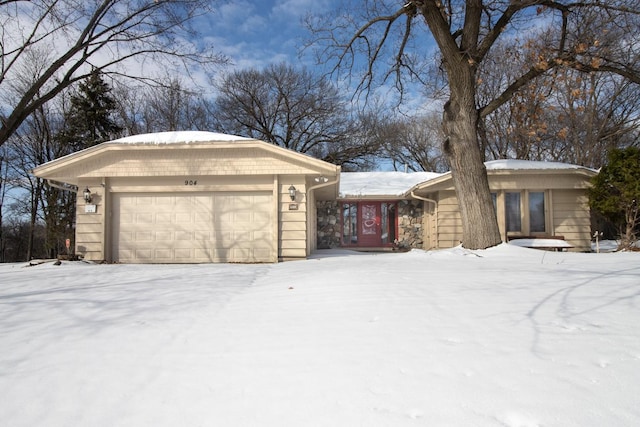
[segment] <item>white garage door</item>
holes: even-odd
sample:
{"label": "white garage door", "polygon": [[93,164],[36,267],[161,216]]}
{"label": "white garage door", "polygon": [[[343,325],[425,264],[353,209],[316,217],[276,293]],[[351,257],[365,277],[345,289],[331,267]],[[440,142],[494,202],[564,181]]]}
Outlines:
{"label": "white garage door", "polygon": [[163,194],[146,195],[138,194],[115,194],[113,201],[113,254],[115,262],[132,263],[198,263],[221,262],[273,262],[275,249],[273,234],[272,194],[263,192],[237,192],[233,193],[198,193],[189,195]]}

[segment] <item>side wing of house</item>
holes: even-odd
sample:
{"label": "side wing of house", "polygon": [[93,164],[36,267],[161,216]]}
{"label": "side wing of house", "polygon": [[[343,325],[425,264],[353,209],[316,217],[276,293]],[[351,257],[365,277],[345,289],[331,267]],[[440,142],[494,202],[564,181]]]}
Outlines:
{"label": "side wing of house", "polygon": [[[571,245],[573,251],[589,251],[591,235],[587,189],[589,185],[589,180],[596,172],[583,168],[568,169],[488,170],[489,183],[494,203],[495,212],[503,241],[525,236],[537,238],[548,237],[562,238]],[[462,226],[457,197],[449,174],[415,188],[415,194],[433,200],[432,204],[425,203],[424,233],[425,249],[448,248],[459,245],[462,241]]]}

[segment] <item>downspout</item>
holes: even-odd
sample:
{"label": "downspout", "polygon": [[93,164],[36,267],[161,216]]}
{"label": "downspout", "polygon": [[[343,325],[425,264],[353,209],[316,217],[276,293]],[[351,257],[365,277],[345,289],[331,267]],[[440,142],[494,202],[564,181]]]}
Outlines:
{"label": "downspout", "polygon": [[410,194],[413,198],[427,202],[432,203],[433,203],[434,207],[435,215],[435,229],[436,233],[435,238],[435,247],[437,250],[438,246],[438,205],[436,201],[435,200],[420,196],[416,195],[414,191],[412,190]]}

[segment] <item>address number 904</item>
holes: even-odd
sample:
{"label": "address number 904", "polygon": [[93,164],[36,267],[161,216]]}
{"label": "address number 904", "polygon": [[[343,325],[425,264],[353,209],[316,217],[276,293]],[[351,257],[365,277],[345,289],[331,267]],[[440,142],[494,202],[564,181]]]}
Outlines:
{"label": "address number 904", "polygon": [[197,180],[185,180],[184,183],[184,185],[190,186],[194,186],[197,185]]}

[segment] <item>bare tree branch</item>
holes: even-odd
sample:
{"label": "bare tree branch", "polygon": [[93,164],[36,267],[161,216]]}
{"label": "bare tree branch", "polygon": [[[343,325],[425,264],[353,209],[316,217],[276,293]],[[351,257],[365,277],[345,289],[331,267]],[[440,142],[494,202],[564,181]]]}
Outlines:
{"label": "bare tree branch", "polygon": [[[32,52],[39,45],[55,45],[56,49],[49,49],[52,54],[61,49],[61,53],[52,59],[49,66],[35,77],[28,88],[17,95],[17,101],[4,100],[8,108],[0,111],[0,145],[4,143],[8,138],[32,112],[59,94],[73,83],[84,78],[95,68],[110,73],[129,75],[113,67],[124,65],[133,58],[174,58],[185,64],[194,64],[206,66],[224,63],[226,58],[185,42],[176,43],[176,38],[188,30],[186,24],[208,10],[210,2],[206,0],[159,0],[144,2],[129,0],[103,0],[95,4],[89,3],[79,10],[70,0],[56,0],[51,3],[40,0],[18,5],[12,13],[16,18],[25,13],[39,13],[31,24],[25,44],[7,49],[3,44],[0,80],[0,88],[5,89],[8,76],[14,74],[17,63],[24,63],[26,52]],[[148,76],[131,75],[131,77],[147,81]],[[0,13],[7,8],[8,2],[0,3]],[[69,43],[68,47],[63,46],[66,39]],[[9,2],[19,4],[23,2]],[[28,27],[28,20],[24,27]]]}

